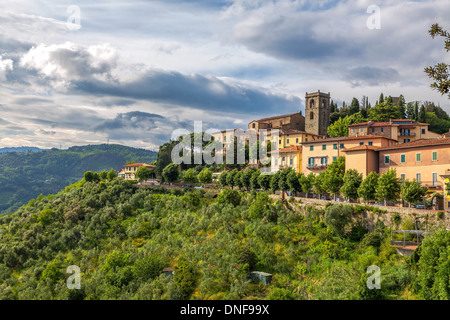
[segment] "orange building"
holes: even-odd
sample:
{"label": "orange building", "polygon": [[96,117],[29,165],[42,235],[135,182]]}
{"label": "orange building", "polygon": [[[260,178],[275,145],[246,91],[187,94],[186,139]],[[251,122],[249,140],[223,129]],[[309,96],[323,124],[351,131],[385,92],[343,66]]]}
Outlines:
{"label": "orange building", "polygon": [[396,168],[398,177],[404,180],[412,180],[414,179],[430,189],[443,190],[444,181],[444,177],[450,170],[450,138],[442,137],[438,139],[425,139],[378,149],[379,155],[379,173],[382,174],[391,168]]}
{"label": "orange building", "polygon": [[353,169],[357,170],[360,173],[362,173],[364,179],[370,172],[379,172],[379,155],[378,150],[382,147],[378,146],[364,145],[342,150],[346,156],[346,170]]}
{"label": "orange building", "polygon": [[[367,154],[370,159],[374,158],[368,151],[375,149],[377,147],[385,147],[393,145],[397,142],[392,139],[381,136],[365,135],[367,136],[349,137],[343,137],[331,138],[313,141],[303,142],[302,155],[302,172],[306,175],[312,172],[317,173],[324,171],[328,166],[328,164],[336,160],[341,156],[347,156],[346,150],[358,150],[358,148],[362,148],[362,150],[367,150]],[[366,168],[366,159],[355,157],[355,162],[346,160],[346,169],[354,168],[361,172],[366,173],[371,172],[367,170],[377,171],[376,164],[373,164],[374,160],[369,160],[369,168]],[[364,166],[364,168],[360,168],[360,166]]]}
{"label": "orange building", "polygon": [[434,139],[442,136],[428,130],[429,123],[419,123],[409,119],[392,119],[388,122],[374,122],[372,121],[350,125],[348,127],[349,136],[352,137],[367,135],[372,135],[383,136],[397,141],[400,143],[406,143],[421,139]]}

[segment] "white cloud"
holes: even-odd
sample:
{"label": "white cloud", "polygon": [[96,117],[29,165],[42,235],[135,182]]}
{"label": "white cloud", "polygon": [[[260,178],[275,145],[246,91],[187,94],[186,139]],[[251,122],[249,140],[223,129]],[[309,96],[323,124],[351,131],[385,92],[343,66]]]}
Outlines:
{"label": "white cloud", "polygon": [[5,76],[6,72],[14,70],[13,69],[13,60],[9,59],[3,59],[2,55],[1,57],[0,55],[0,80],[5,80]]}
{"label": "white cloud", "polygon": [[108,44],[85,47],[69,42],[62,44],[56,44],[48,45],[42,44],[29,50],[21,59],[20,64],[24,68],[35,70],[45,76],[67,84],[72,80],[83,80],[95,78],[98,79],[110,79],[112,70],[117,66],[117,62],[118,56],[116,50]]}

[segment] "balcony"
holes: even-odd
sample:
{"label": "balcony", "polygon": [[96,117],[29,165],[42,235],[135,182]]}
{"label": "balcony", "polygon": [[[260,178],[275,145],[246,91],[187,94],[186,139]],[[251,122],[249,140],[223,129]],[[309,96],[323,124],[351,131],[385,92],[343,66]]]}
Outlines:
{"label": "balcony", "polygon": [[308,164],[307,167],[307,169],[311,170],[315,170],[326,169],[328,166],[328,164]]}
{"label": "balcony", "polygon": [[399,131],[399,137],[415,137],[416,135],[416,133],[412,132]]}
{"label": "balcony", "polygon": [[436,181],[422,181],[424,180],[420,181],[422,186],[425,187],[429,188],[427,189],[442,190],[443,186],[442,182]]}

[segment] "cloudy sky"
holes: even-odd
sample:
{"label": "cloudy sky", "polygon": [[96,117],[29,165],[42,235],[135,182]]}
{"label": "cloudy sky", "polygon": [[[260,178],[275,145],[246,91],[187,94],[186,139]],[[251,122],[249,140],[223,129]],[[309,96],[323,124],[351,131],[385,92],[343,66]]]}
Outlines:
{"label": "cloudy sky", "polygon": [[[0,0],[0,147],[33,146],[44,148],[111,142],[152,149],[167,141],[175,129],[194,127],[194,121],[203,121],[203,129],[246,128],[250,120],[303,110],[305,93],[319,90],[331,93],[332,99],[340,104],[366,95],[373,105],[380,94],[396,96],[403,94],[407,100],[434,101],[450,112],[450,100],[433,91],[423,69],[438,62],[450,62],[450,54],[445,52],[442,39],[431,39],[428,34],[429,27],[436,22],[450,30],[450,1],[355,0],[351,1],[322,0],[218,0],[104,1],[12,0]],[[377,21],[368,7],[376,4],[380,10],[380,28],[374,28]]]}

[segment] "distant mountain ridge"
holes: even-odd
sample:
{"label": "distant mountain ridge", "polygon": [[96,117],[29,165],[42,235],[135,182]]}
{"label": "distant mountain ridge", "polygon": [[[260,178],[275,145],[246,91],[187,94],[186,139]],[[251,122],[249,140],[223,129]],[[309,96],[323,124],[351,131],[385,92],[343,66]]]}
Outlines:
{"label": "distant mountain ridge", "polygon": [[45,151],[48,149],[42,149],[35,147],[25,147],[21,146],[23,147],[8,147],[0,148],[0,153],[17,152],[36,152]]}
{"label": "distant mountain ridge", "polygon": [[66,186],[80,180],[86,171],[94,171],[98,172],[111,169],[118,170],[128,161],[151,163],[157,159],[157,152],[120,145],[103,144],[72,147],[66,150],[51,149],[40,152],[6,152],[0,153],[0,213],[8,213],[16,210],[31,199],[35,198],[41,193],[45,195],[56,193]]}

